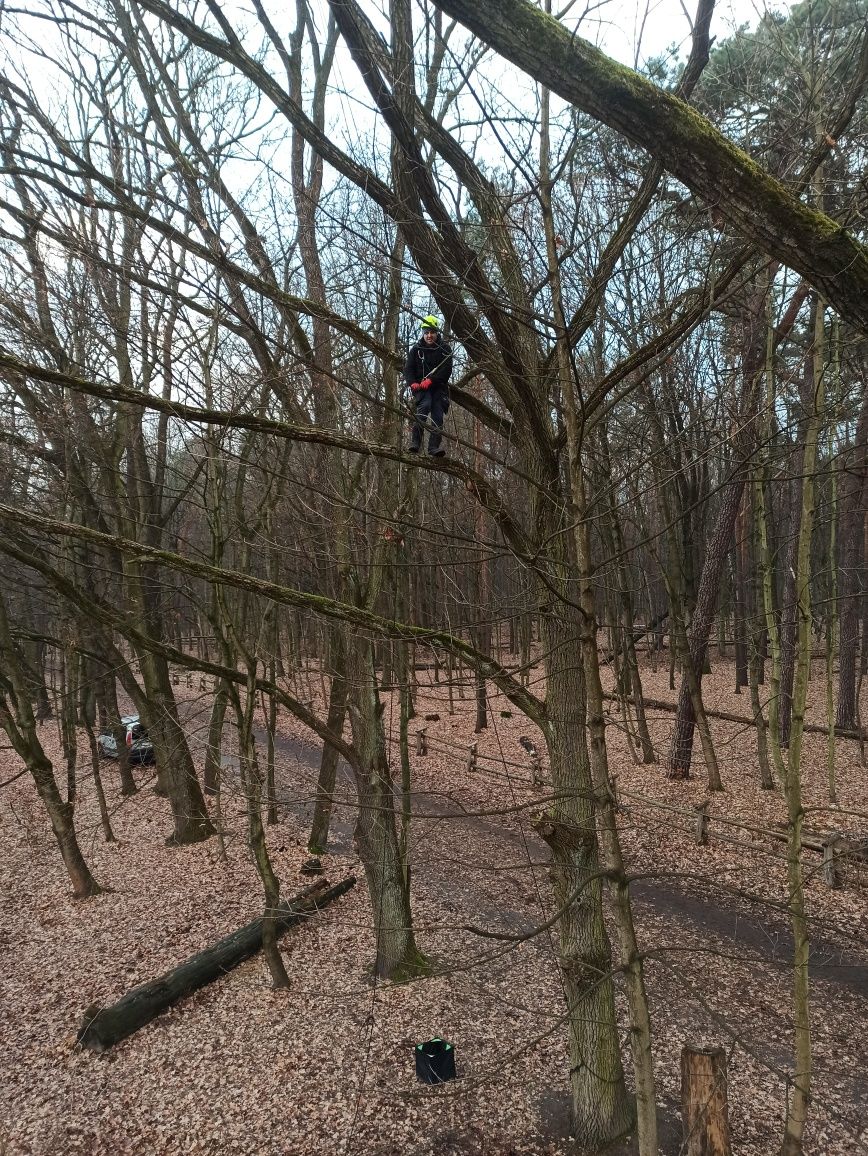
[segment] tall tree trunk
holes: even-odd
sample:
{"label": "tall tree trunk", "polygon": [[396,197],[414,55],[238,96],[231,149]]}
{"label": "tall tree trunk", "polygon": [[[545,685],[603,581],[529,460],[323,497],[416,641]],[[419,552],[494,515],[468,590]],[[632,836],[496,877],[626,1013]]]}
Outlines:
{"label": "tall tree trunk", "polygon": [[355,748],[358,753],[361,769],[355,772],[358,808],[354,838],[364,867],[374,915],[375,954],[375,974],[385,978],[405,978],[426,971],[426,961],[416,947],[413,931],[408,888],[395,821],[394,797],[382,722],[382,707],[377,693],[372,648],[368,640],[355,635],[348,639],[349,711]]}
{"label": "tall tree trunk", "polygon": [[[854,443],[842,458],[840,543],[841,547],[839,594],[839,671],[836,726],[849,730],[857,725],[856,694],[860,617],[860,604],[868,601],[868,584],[865,580],[865,570],[868,559],[864,554],[864,525],[868,503],[868,388],[866,386],[857,423]],[[865,375],[868,380],[868,343],[864,345]],[[868,644],[868,638],[862,635],[863,656]]]}
{"label": "tall tree trunk", "polygon": [[801,784],[803,727],[810,675],[812,643],[811,576],[811,549],[815,504],[815,477],[819,431],[824,409],[825,342],[823,301],[817,300],[813,309],[813,344],[806,366],[806,397],[808,408],[804,445],[801,513],[796,558],[795,582],[798,623],[796,658],[792,700],[791,728],[785,784],[788,818],[788,883],[790,918],[794,942],[793,980],[795,1031],[793,1088],[789,1099],[781,1156],[800,1156],[811,1093],[812,1073],[809,990],[809,968],[810,946],[801,861],[803,813]]}
{"label": "tall tree trunk", "polygon": [[148,730],[158,764],[163,772],[174,822],[174,829],[167,842],[174,845],[190,844],[209,838],[214,832],[189,749],[185,732],[180,723],[168,665],[164,658],[142,649],[139,654],[140,666],[145,687]]}
{"label": "tall tree trunk", "polygon": [[[595,782],[588,756],[586,718],[592,723],[596,771],[608,781],[596,634],[596,621],[581,453],[582,437],[563,306],[551,194],[548,91],[541,91],[540,188],[548,265],[557,328],[555,351],[559,387],[567,423],[568,491],[575,534],[567,543],[558,532],[553,499],[560,479],[545,476],[545,462],[536,468],[547,484],[535,489],[531,516],[542,541],[559,542],[554,561],[560,604],[556,615],[550,608],[541,617],[541,641],[546,673],[546,734],[555,801],[535,825],[552,850],[550,874],[559,921],[560,963],[568,1011],[573,1128],[581,1145],[591,1147],[606,1145],[631,1129],[637,1116],[626,1088],[615,1019],[611,948],[602,913],[602,880],[596,822]],[[650,1113],[645,1111],[648,1071],[641,1042],[633,1057],[640,1098],[642,1156],[656,1153],[656,1106],[652,1072]],[[617,871],[619,850],[616,829],[601,812],[607,873]],[[625,913],[632,926],[626,887],[615,906],[620,934]],[[581,613],[573,606],[576,574],[580,574]],[[540,583],[541,604],[548,605],[551,579]],[[590,674],[592,703],[585,699]]]}
{"label": "tall tree trunk", "polygon": [[[324,853],[327,849],[330,824],[334,803],[334,794],[339,756],[338,751],[327,742],[323,746],[317,783],[314,812],[308,846],[312,854]],[[329,631],[329,645],[328,668],[331,679],[327,723],[329,731],[339,735],[343,732],[347,701],[346,644],[344,631],[340,625],[332,625]]]}
{"label": "tall tree trunk", "polygon": [[[690,770],[697,701],[701,695],[701,681],[725,563],[731,546],[755,442],[755,423],[765,352],[765,313],[766,291],[759,289],[742,315],[742,396],[734,439],[735,448],[730,479],[722,491],[719,511],[703,565],[695,609],[689,630],[689,652],[696,683],[694,690],[686,677],[682,679],[669,762],[669,774],[674,777],[686,777]],[[719,775],[715,774],[716,783],[709,783],[710,789],[720,789]]]}
{"label": "tall tree trunk", "polygon": [[203,780],[205,793],[210,796],[216,796],[220,790],[222,737],[229,698],[229,687],[223,679],[218,681],[212,703],[204,761]]}

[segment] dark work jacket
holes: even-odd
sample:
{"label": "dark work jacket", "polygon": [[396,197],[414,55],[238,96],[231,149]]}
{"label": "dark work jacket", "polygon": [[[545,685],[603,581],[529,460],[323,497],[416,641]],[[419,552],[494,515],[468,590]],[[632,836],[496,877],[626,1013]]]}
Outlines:
{"label": "dark work jacket", "polygon": [[407,385],[420,382],[426,378],[431,378],[431,388],[447,389],[452,370],[453,351],[451,346],[438,335],[438,341],[429,347],[422,338],[410,348],[404,368],[404,377]]}

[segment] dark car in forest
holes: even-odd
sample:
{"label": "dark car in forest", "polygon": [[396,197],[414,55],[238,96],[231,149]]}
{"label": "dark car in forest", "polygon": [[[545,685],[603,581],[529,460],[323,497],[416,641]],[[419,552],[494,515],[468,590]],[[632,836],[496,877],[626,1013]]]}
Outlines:
{"label": "dark car in forest", "polygon": [[[154,748],[149,738],[147,730],[141,722],[139,714],[120,717],[120,723],[125,729],[130,764],[153,764],[155,760]],[[99,734],[97,741],[100,754],[103,758],[118,758],[118,749],[114,733],[108,729]]]}

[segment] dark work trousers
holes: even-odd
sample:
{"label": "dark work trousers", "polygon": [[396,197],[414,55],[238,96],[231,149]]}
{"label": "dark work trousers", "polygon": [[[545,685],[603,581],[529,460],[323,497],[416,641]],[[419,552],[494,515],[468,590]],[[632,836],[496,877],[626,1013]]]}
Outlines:
{"label": "dark work trousers", "polygon": [[441,445],[444,418],[449,406],[449,396],[447,389],[430,387],[426,390],[415,391],[412,396],[414,404],[414,418],[411,436],[411,448],[418,451],[421,447],[424,429],[427,424],[430,430],[427,449],[429,454],[437,452]]}

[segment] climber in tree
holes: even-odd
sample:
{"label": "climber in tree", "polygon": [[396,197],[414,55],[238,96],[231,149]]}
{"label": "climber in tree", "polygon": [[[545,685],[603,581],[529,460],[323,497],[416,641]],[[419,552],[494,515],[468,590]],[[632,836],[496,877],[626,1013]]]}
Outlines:
{"label": "climber in tree", "polygon": [[453,349],[442,337],[438,319],[430,315],[423,318],[421,326],[422,335],[409,351],[404,369],[404,377],[410,391],[410,399],[413,412],[413,425],[408,452],[417,453],[421,447],[424,429],[430,418],[430,431],[428,441],[428,455],[435,457],[443,457],[446,451],[441,446],[443,422],[450,403],[448,385],[452,370]]}

